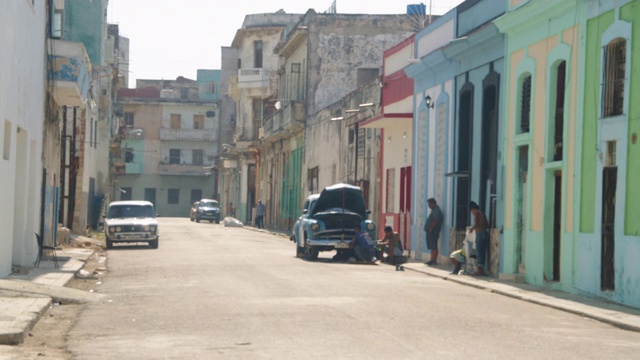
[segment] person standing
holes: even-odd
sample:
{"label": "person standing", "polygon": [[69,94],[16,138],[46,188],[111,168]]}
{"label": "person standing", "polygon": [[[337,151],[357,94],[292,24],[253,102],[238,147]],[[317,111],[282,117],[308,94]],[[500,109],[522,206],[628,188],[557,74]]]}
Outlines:
{"label": "person standing", "polygon": [[480,210],[478,204],[472,201],[469,205],[471,212],[474,216],[474,225],[468,229],[468,233],[475,232],[476,239],[475,242],[476,247],[477,267],[476,276],[484,276],[485,274],[484,269],[486,262],[489,239],[488,230],[488,222],[484,214]]}
{"label": "person standing", "polygon": [[256,206],[256,224],[261,230],[264,226],[263,222],[265,214],[265,208],[264,204],[262,204],[261,200],[259,200]]}
{"label": "person standing", "polygon": [[424,230],[426,233],[426,239],[427,247],[430,251],[430,260],[425,264],[432,266],[437,265],[438,249],[438,241],[443,221],[443,216],[441,210],[437,204],[436,200],[432,197],[427,200],[429,209],[431,209],[430,213],[426,220]]}

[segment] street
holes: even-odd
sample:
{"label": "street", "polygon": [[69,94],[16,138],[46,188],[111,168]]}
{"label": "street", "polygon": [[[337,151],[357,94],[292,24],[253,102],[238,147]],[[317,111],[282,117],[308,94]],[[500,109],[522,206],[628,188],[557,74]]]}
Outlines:
{"label": "street", "polygon": [[68,335],[68,348],[76,359],[209,359],[213,358],[344,359],[394,358],[402,359],[467,357],[477,359],[523,358],[530,359],[574,358],[579,359],[636,359],[640,350],[640,334],[623,330],[574,315],[431,277],[412,271],[396,272],[392,266],[349,265],[328,262],[333,253],[321,253],[319,262],[309,262],[295,258],[295,245],[285,238],[242,228],[230,228],[206,222],[194,224],[186,218],[159,218],[161,233],[159,249],[118,247],[108,252],[109,274],[96,291],[108,295],[104,301],[88,305]]}

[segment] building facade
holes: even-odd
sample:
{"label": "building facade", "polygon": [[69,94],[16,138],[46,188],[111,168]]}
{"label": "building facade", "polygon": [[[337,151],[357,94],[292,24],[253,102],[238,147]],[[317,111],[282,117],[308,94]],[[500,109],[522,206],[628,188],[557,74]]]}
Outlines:
{"label": "building facade", "polygon": [[220,86],[218,70],[198,70],[200,78],[196,81],[180,77],[175,80],[138,80],[136,89],[120,89],[119,94],[119,104],[122,108],[123,117],[119,134],[119,145],[124,166],[124,171],[117,175],[114,198],[120,200],[146,200],[154,203],[159,216],[188,217],[191,204],[203,198],[215,198],[217,193],[214,163],[218,155],[218,97]]}
{"label": "building facade", "polygon": [[[378,175],[377,148],[368,145],[379,142],[377,129],[359,129],[359,122],[379,112],[379,99],[368,101],[353,98],[353,93],[365,96],[373,94],[359,88],[370,90],[370,82],[378,84],[381,72],[383,51],[412,34],[413,24],[406,15],[362,15],[317,13],[310,9],[274,50],[280,59],[278,73],[278,94],[264,102],[267,117],[262,126],[260,153],[262,162],[258,183],[272,216],[267,215],[267,225],[288,230],[300,215],[300,206],[307,195],[320,192],[324,187],[337,182],[357,184],[363,188],[368,203],[377,203],[377,192],[369,190]],[[336,161],[335,138],[324,142],[315,142],[321,138],[330,139],[336,129],[345,126],[344,134],[351,132],[351,143],[339,143],[345,146],[345,162]],[[346,120],[339,124],[327,124],[323,115],[315,116],[327,107],[335,108],[335,102],[343,98],[354,102],[351,108],[337,109],[340,113],[329,118],[341,117]],[[351,165],[351,173],[338,176],[348,160]],[[305,126],[313,116],[314,126]],[[341,113],[350,109],[357,112]]]}

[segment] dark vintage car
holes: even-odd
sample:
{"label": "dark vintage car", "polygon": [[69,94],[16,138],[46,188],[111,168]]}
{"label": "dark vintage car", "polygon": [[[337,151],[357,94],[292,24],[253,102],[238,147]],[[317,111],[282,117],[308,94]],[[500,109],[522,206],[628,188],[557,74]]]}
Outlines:
{"label": "dark vintage car", "polygon": [[329,251],[339,249],[348,248],[354,236],[354,228],[357,224],[364,230],[368,231],[373,239],[376,234],[376,227],[374,222],[368,219],[370,212],[365,207],[363,194],[360,188],[347,184],[337,184],[325,188],[315,202],[299,220],[300,224],[294,234],[297,249],[296,253],[298,257],[303,257],[309,260],[316,260],[320,251]]}
{"label": "dark vintage car", "polygon": [[203,199],[193,204],[190,217],[192,221],[200,222],[202,220],[207,220],[211,222],[215,221],[217,225],[221,219],[220,206],[217,200],[209,199]]}

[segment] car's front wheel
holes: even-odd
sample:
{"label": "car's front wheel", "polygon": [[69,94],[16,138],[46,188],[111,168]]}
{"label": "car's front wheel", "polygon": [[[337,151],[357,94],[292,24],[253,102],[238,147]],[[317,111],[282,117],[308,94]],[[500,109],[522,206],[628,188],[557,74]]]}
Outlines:
{"label": "car's front wheel", "polygon": [[158,247],[158,240],[156,239],[157,240],[152,240],[148,242],[150,248],[155,249],[159,248]]}
{"label": "car's front wheel", "polygon": [[315,247],[309,245],[306,240],[307,240],[307,236],[305,233],[305,237],[304,256],[308,261],[313,261],[317,260],[319,254],[319,250]]}

